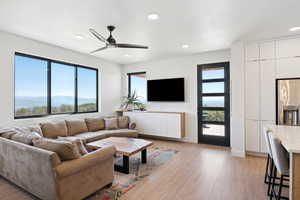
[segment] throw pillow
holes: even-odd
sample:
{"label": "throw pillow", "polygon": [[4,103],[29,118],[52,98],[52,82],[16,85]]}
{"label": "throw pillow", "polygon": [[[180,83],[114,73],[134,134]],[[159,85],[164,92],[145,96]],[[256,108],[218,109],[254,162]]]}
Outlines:
{"label": "throw pillow", "polygon": [[121,129],[128,129],[129,127],[129,117],[127,116],[121,116],[123,117],[118,117],[118,127]]}
{"label": "throw pillow", "polygon": [[132,122],[129,124],[129,129],[135,129],[136,127],[136,123]]}
{"label": "throw pillow", "polygon": [[51,123],[52,122],[46,123],[41,123],[40,126],[42,130],[43,136],[47,138],[58,138],[56,137],[61,136],[66,137],[67,135],[68,130],[67,129],[66,122],[64,121],[59,121],[61,122]]}
{"label": "throw pillow", "polygon": [[63,141],[68,141],[74,143],[72,144],[76,144],[79,150],[79,152],[81,155],[85,155],[89,153],[88,152],[83,143],[82,140],[79,139],[75,137],[58,137],[58,139],[56,140]]}
{"label": "throw pillow", "polygon": [[42,137],[37,133],[35,132],[22,133],[24,132],[19,132],[11,136],[11,140],[12,140],[22,143],[30,145],[34,144],[33,143],[32,141],[35,139],[38,139]]}
{"label": "throw pillow", "polygon": [[1,137],[8,139],[11,139],[12,136],[17,133],[15,130],[6,130],[8,131],[4,131],[1,133]]}
{"label": "throw pillow", "polygon": [[105,129],[108,130],[118,129],[118,122],[117,118],[113,117],[115,118],[104,118],[105,122]]}
{"label": "throw pillow", "polygon": [[66,120],[66,124],[68,129],[68,136],[72,136],[78,134],[88,132],[88,129],[86,124],[84,120]]}
{"label": "throw pillow", "polygon": [[81,157],[81,155],[77,146],[77,145],[70,142],[64,141],[60,141],[52,139],[42,138],[37,139],[33,140],[33,145],[36,147],[57,153],[61,160],[64,161],[70,160],[77,159]]}
{"label": "throw pillow", "polygon": [[87,125],[88,129],[89,132],[93,132],[101,130],[104,130],[105,128],[105,122],[103,118],[86,118],[85,121]]}

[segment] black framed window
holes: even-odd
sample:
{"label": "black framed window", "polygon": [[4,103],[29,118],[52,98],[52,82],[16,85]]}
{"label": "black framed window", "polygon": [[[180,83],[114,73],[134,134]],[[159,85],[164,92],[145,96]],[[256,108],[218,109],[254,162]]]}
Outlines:
{"label": "black framed window", "polygon": [[73,114],[77,113],[98,112],[98,69],[91,68],[79,65],[62,62],[21,53],[15,53],[15,119],[21,118],[38,117],[56,114],[63,114],[68,113]]}
{"label": "black framed window", "polygon": [[146,102],[147,96],[147,85],[146,72],[135,72],[133,73],[128,73],[128,95],[131,95],[135,92],[139,98],[141,102]]}

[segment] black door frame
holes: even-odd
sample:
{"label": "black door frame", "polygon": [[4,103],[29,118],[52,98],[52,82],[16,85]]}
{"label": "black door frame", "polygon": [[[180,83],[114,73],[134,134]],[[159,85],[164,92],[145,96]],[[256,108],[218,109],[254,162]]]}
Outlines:
{"label": "black door frame", "polygon": [[[198,81],[197,79],[198,87],[197,91],[198,107],[198,115],[197,113],[198,121],[198,143],[203,143],[216,145],[223,146],[230,146],[230,70],[229,72],[230,62],[223,62],[221,63],[213,63],[197,65],[197,69]],[[224,110],[224,122],[212,121],[203,121],[202,96],[224,96],[224,107],[205,107],[205,110],[210,110],[217,111]],[[225,125],[225,136],[219,136],[203,135],[202,128],[204,124],[216,124]],[[216,93],[202,94],[202,83],[206,83],[209,82],[224,82],[224,93]],[[202,80],[202,70],[209,68],[224,68],[224,78],[216,79]]]}

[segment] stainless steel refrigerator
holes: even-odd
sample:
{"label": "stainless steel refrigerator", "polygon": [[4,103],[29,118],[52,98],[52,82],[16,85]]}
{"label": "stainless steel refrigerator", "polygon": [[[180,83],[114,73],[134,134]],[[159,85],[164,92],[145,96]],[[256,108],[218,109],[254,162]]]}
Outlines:
{"label": "stainless steel refrigerator", "polygon": [[277,124],[286,125],[300,125],[299,120],[300,98],[300,78],[295,78],[291,79],[277,79],[276,83],[277,87],[277,93],[276,91],[277,97],[277,108],[276,112],[277,114],[276,121],[277,119]]}

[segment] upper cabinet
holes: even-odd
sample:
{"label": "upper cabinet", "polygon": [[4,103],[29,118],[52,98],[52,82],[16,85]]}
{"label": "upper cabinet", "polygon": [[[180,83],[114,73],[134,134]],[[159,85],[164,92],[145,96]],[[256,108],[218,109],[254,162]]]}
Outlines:
{"label": "upper cabinet", "polygon": [[256,61],[259,59],[259,44],[255,43],[251,44],[249,44],[247,45],[245,50],[246,56],[246,60],[247,62]]}
{"label": "upper cabinet", "polygon": [[260,60],[266,60],[275,59],[276,57],[275,42],[273,41],[269,42],[257,43],[253,43],[246,45],[245,53],[246,55],[246,61],[249,62],[256,62]]}
{"label": "upper cabinet", "polygon": [[274,59],[276,58],[275,49],[275,42],[273,41],[271,42],[265,42],[260,44],[260,60],[267,60]]}
{"label": "upper cabinet", "polygon": [[295,38],[291,39],[288,39],[280,40],[276,42],[276,50],[277,58],[285,58],[296,57],[300,57],[300,38]]}
{"label": "upper cabinet", "polygon": [[245,96],[245,103],[246,119],[257,120],[259,120],[259,113],[260,107],[259,102],[260,102],[259,98],[260,92],[260,75],[259,62],[247,62],[245,66],[245,91],[246,89]]}

